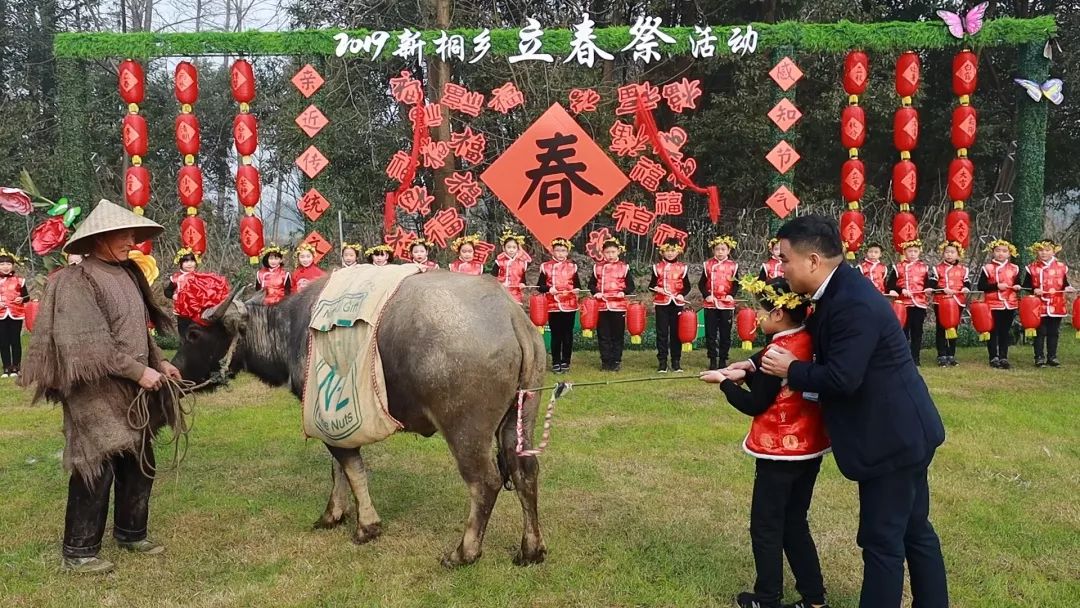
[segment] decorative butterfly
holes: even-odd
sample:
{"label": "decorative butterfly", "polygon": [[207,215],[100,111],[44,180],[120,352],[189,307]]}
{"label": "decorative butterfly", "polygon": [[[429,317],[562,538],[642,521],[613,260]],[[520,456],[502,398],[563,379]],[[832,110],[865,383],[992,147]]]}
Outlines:
{"label": "decorative butterfly", "polygon": [[1044,96],[1049,100],[1056,105],[1060,105],[1064,99],[1062,91],[1063,84],[1062,80],[1056,78],[1048,80],[1041,85],[1030,80],[1015,78],[1014,81],[1024,88],[1028,95],[1036,102],[1040,101]]}
{"label": "decorative butterfly", "polygon": [[962,18],[960,14],[939,9],[936,13],[947,25],[951,35],[959,39],[965,38],[965,35],[973,36],[979,32],[983,25],[983,18],[989,6],[989,1],[979,4],[969,11]]}

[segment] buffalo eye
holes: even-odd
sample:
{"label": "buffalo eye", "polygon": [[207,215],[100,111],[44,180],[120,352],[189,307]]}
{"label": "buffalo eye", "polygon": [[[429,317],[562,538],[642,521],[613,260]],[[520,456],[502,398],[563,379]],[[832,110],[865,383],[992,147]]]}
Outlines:
{"label": "buffalo eye", "polygon": [[186,341],[190,343],[194,343],[200,340],[203,332],[197,328],[190,328],[187,332],[185,337]]}

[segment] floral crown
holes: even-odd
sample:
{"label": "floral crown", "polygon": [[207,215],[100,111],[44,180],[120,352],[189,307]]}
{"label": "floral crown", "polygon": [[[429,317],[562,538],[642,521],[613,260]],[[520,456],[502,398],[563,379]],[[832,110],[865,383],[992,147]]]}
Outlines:
{"label": "floral crown", "polygon": [[22,264],[23,261],[21,257],[9,251],[5,248],[0,247],[0,257],[10,257],[13,264]]}
{"label": "floral crown", "polygon": [[1008,248],[1011,257],[1018,257],[1019,254],[1017,248],[1010,242],[1004,239],[996,239],[987,244],[985,251],[988,253],[992,253],[994,249],[1000,246]]}
{"label": "floral crown", "polygon": [[425,238],[421,237],[417,237],[410,242],[408,246],[409,251],[411,252],[412,248],[418,245],[424,246],[429,252],[435,250],[435,244],[431,241]]}
{"label": "floral crown", "polygon": [[1043,239],[1032,244],[1028,249],[1033,253],[1038,253],[1040,250],[1047,249],[1051,250],[1055,254],[1062,250],[1062,246],[1049,239]]}
{"label": "floral crown", "polygon": [[606,248],[611,247],[616,247],[620,253],[625,253],[626,247],[620,242],[618,238],[614,237],[609,237],[603,241],[601,247],[601,251]]}
{"label": "floral crown", "polygon": [[458,252],[463,245],[468,244],[474,247],[481,242],[481,236],[477,233],[472,234],[459,237],[452,242],[451,247],[452,251]]}
{"label": "floral crown", "polygon": [[265,258],[272,254],[276,254],[280,257],[285,258],[288,252],[283,248],[279,246],[273,244],[266,247],[260,252],[260,258]]}
{"label": "floral crown", "polygon": [[202,262],[201,255],[195,252],[191,248],[183,247],[176,251],[173,261],[174,265],[180,264],[181,260],[186,257],[191,256],[198,266]]}
{"label": "floral crown", "polygon": [[779,242],[779,238],[777,237],[774,237],[770,238],[767,245],[767,249],[770,250]]}
{"label": "floral crown", "polygon": [[960,242],[947,240],[940,243],[937,248],[939,253],[943,253],[945,249],[950,246],[955,247],[958,252],[960,258],[964,257],[965,253],[965,249]]}
{"label": "floral crown", "polygon": [[789,291],[782,292],[753,275],[744,275],[739,281],[740,287],[776,308],[781,308],[791,310],[798,308],[807,302],[806,298],[796,293]]}
{"label": "floral crown", "polygon": [[570,240],[560,237],[552,240],[550,246],[553,248],[557,246],[562,246],[571,251],[574,247]]}
{"label": "floral crown", "polygon": [[670,242],[666,241],[659,245],[658,249],[661,254],[673,251],[680,254],[686,250],[680,243],[676,242]]}
{"label": "floral crown", "polygon": [[902,251],[912,247],[916,247],[921,249],[923,246],[921,239],[913,239],[913,240],[901,242],[900,245],[900,250]]}
{"label": "floral crown", "polygon": [[343,242],[341,245],[340,250],[343,251],[346,249],[351,249],[358,253],[363,253],[364,249],[361,243],[355,243]]}
{"label": "floral crown", "polygon": [[305,242],[299,244],[296,248],[294,253],[297,261],[299,257],[299,254],[303,252],[307,252],[315,256],[317,255],[317,251],[314,245]]}
{"label": "floral crown", "polygon": [[511,228],[507,227],[503,231],[499,238],[500,245],[505,245],[507,241],[512,240],[516,241],[519,246],[523,246],[525,242],[525,236],[518,234]]}
{"label": "floral crown", "polygon": [[736,240],[731,235],[722,235],[714,238],[708,242],[708,247],[713,248],[720,244],[726,244],[731,249],[737,248],[738,244]]}
{"label": "floral crown", "polygon": [[384,253],[390,256],[393,252],[393,248],[388,245],[384,244],[379,244],[368,248],[364,252],[365,258],[369,258],[376,254],[380,253]]}

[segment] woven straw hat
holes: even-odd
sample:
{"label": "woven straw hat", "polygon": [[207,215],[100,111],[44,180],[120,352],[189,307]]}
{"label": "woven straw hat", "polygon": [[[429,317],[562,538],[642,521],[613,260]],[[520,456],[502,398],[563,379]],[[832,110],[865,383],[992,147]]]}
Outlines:
{"label": "woven straw hat", "polygon": [[88,254],[93,250],[94,237],[99,235],[125,229],[134,229],[134,241],[138,243],[157,236],[165,230],[162,226],[144,217],[138,215],[105,199],[101,199],[92,211],[80,225],[64,247],[62,252],[70,254]]}

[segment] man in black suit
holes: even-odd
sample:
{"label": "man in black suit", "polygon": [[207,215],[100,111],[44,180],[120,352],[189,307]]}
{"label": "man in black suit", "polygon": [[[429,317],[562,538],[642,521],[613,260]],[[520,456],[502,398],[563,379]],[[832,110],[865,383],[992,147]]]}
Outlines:
{"label": "man in black suit", "polygon": [[901,328],[887,300],[856,270],[845,264],[837,221],[820,215],[807,215],[788,222],[778,232],[784,275],[794,291],[812,295],[814,310],[807,323],[816,350],[813,362],[797,361],[791,353],[779,348],[769,349],[759,360],[763,372],[788,379],[788,387],[820,402],[836,462],[843,475],[859,483],[860,517],[857,541],[863,552],[864,569],[860,608],[897,608],[901,604],[905,557],[910,571],[914,608],[936,608],[948,606],[946,575],[939,540],[930,522],[927,470],[937,447],[944,441],[944,426],[922,378],[917,371]]}

